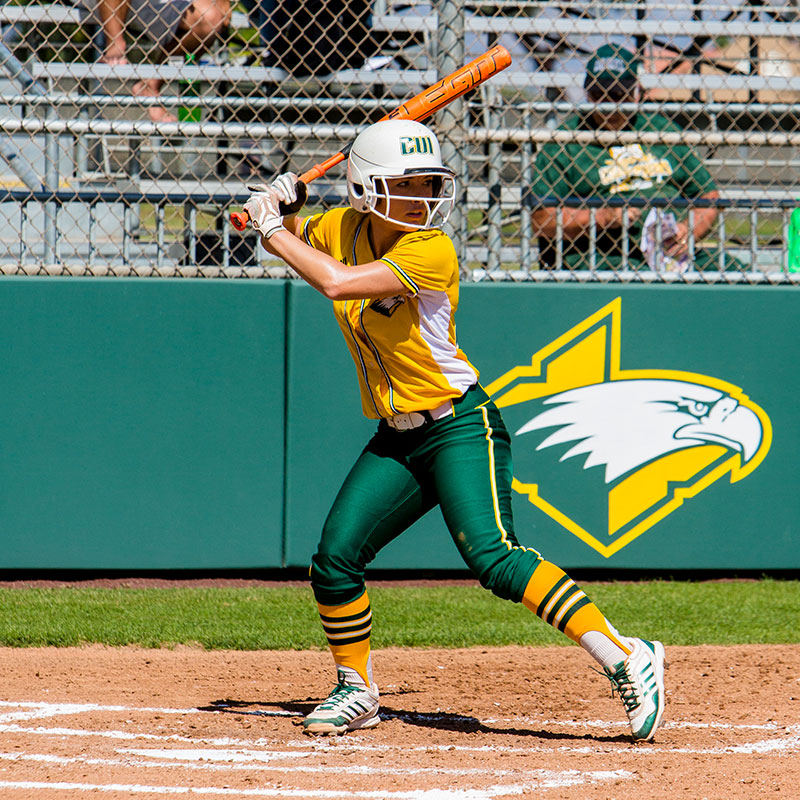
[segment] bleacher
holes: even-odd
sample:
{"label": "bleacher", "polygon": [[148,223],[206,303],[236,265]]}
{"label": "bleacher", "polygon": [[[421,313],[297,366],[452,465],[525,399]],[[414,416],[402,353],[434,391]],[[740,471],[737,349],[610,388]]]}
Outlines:
{"label": "bleacher", "polygon": [[[794,6],[725,1],[700,3],[597,0],[566,4],[506,1],[491,4],[395,2],[380,0],[373,5],[372,29],[387,39],[377,59],[324,74],[296,76],[268,64],[252,18],[243,5],[235,7],[229,34],[193,65],[175,58],[159,63],[144,39],[131,40],[137,59],[122,67],[99,63],[95,30],[86,30],[77,9],[70,5],[30,3],[0,5],[1,42],[25,69],[0,71],[0,125],[20,156],[7,159],[0,178],[9,196],[0,206],[7,224],[0,245],[0,267],[5,271],[133,271],[137,274],[184,274],[196,269],[253,275],[273,268],[250,239],[243,250],[227,222],[227,207],[244,201],[247,180],[263,180],[288,167],[300,171],[339,149],[363,125],[498,41],[511,49],[515,63],[461,103],[463,126],[447,140],[464,181],[468,206],[452,225],[465,262],[478,279],[553,279],[538,269],[536,243],[522,207],[535,150],[571,112],[586,110],[581,73],[589,51],[605,40],[632,42],[651,67],[666,42],[682,59],[682,70],[646,71],[640,76],[647,107],[673,118],[705,158],[719,185],[727,246],[748,265],[746,280],[794,280],[785,270],[785,233],[797,186],[800,95],[800,20]],[[318,207],[344,200],[342,171],[324,177],[311,185],[311,203]],[[176,114],[189,105],[202,108],[202,122],[151,123],[146,112],[157,104]],[[133,83],[152,78],[165,82],[159,99],[132,94]],[[41,177],[41,186],[21,199],[32,172]],[[186,97],[186,86],[200,87],[197,96]],[[490,189],[500,179],[501,192]]]}

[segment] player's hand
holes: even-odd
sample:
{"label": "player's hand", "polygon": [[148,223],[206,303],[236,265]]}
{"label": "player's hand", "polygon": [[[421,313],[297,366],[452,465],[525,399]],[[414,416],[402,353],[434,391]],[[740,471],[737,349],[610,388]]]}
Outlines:
{"label": "player's hand", "polygon": [[688,222],[679,222],[677,227],[676,236],[667,240],[664,244],[664,250],[665,254],[673,258],[678,259],[687,254],[688,254],[689,242]]}
{"label": "player's hand", "polygon": [[297,201],[298,197],[297,191],[298,179],[297,175],[291,172],[280,174],[271,184],[272,188],[279,192],[281,201],[287,206],[291,205]]}
{"label": "player's hand", "polygon": [[280,230],[284,230],[283,223],[283,216],[279,206],[281,198],[277,191],[270,186],[260,185],[256,187],[247,186],[251,191],[256,190],[244,205],[244,209],[249,215],[254,229],[267,239]]}
{"label": "player's hand", "polygon": [[291,172],[280,174],[271,184],[260,184],[248,185],[248,189],[253,192],[264,192],[271,189],[278,193],[282,206],[282,211],[287,215],[296,213],[302,206],[304,201],[298,202],[298,179],[297,175]]}

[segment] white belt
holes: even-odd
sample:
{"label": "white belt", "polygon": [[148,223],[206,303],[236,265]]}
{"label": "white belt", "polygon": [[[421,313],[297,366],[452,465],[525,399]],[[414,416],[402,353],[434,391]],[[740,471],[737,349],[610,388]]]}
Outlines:
{"label": "white belt", "polygon": [[418,428],[430,421],[436,421],[444,417],[453,415],[453,408],[452,401],[448,400],[439,406],[433,409],[422,412],[412,412],[395,415],[386,419],[387,424],[394,429],[398,431],[403,431]]}

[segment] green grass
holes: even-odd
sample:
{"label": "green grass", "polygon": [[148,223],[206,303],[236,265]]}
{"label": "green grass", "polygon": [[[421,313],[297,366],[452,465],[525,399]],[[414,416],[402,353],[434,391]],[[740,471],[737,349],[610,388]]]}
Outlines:
{"label": "green grass", "polygon": [[[180,644],[215,649],[322,649],[326,647],[309,588],[288,587],[214,588],[100,589],[96,588],[0,589],[0,644],[8,646],[64,646],[100,643],[111,646],[171,647]],[[590,583],[583,587],[622,633],[657,638],[669,644],[800,643],[800,582],[765,579],[757,581]],[[428,588],[376,586],[369,590],[374,613],[373,646],[440,647],[498,646],[512,644],[539,646],[568,644],[568,640],[535,617],[522,606],[502,601],[474,584]]]}

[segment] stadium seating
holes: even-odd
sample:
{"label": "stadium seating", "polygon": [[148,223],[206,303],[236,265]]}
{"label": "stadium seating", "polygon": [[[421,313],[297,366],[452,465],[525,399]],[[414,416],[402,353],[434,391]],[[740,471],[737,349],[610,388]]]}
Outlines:
{"label": "stadium seating", "polygon": [[[648,100],[687,131],[698,130],[698,142],[739,230],[734,243],[748,263],[770,273],[783,269],[780,236],[795,196],[797,159],[796,122],[800,108],[800,23],[790,7],[753,11],[744,4],[699,3],[713,12],[666,19],[665,8],[682,8],[682,3],[643,2],[641,19],[623,2],[460,4],[458,20],[444,23],[448,3],[431,4],[377,0],[371,25],[394,43],[383,52],[388,63],[340,70],[332,74],[298,78],[261,63],[259,46],[253,45],[253,24],[241,5],[234,10],[230,36],[205,63],[155,62],[144,47],[142,60],[121,67],[98,63],[89,43],[77,57],[73,44],[81,22],[76,8],[64,4],[0,5],[0,25],[12,50],[23,54],[26,71],[47,95],[33,98],[10,79],[0,81],[4,128],[39,173],[55,162],[59,217],[72,219],[79,208],[104,209],[96,234],[125,262],[122,241],[142,243],[140,264],[152,262],[159,204],[135,202],[135,196],[185,195],[196,216],[187,213],[188,241],[209,228],[222,237],[225,207],[202,200],[211,196],[241,201],[246,180],[266,177],[286,167],[301,169],[335,150],[365,122],[440,77],[442,55],[439,44],[454,25],[457,46],[450,59],[466,60],[497,41],[507,44],[516,63],[468,99],[460,144],[471,221],[462,243],[472,264],[487,264],[490,275],[534,273],[536,249],[519,211],[534,149],[566,115],[581,108],[582,70],[588,45],[602,38],[633,40],[643,54],[654,53],[653,43],[680,41],[691,56],[688,70],[670,71],[652,57],[640,78]],[[159,125],[148,121],[145,107],[157,101],[131,95],[133,81],[156,77],[166,82],[160,102],[173,111],[186,104],[185,86],[201,87],[195,102],[204,109],[203,121]],[[312,189],[312,202],[325,204],[343,198],[340,173],[321,180]],[[27,229],[44,240],[42,197],[32,199]],[[24,250],[29,260],[56,258],[53,251],[33,256],[39,244],[29,248],[0,245],[0,263]],[[60,236],[61,260],[85,227],[73,223]],[[88,203],[88,194],[116,189],[121,201]],[[8,174],[4,185],[19,191],[19,175]],[[173,234],[183,251],[187,255],[185,232]],[[504,188],[498,194],[487,187],[499,176]],[[1,203],[6,219],[19,201]],[[754,248],[752,231],[768,231]],[[55,138],[59,154],[46,162]],[[35,32],[15,41],[14,32]],[[64,42],[63,49],[54,53],[54,42]]]}

